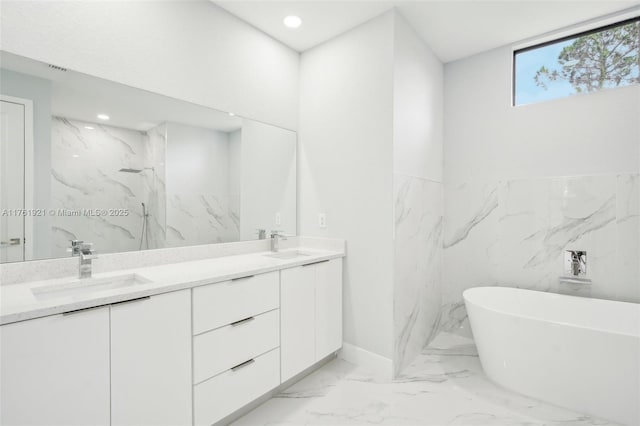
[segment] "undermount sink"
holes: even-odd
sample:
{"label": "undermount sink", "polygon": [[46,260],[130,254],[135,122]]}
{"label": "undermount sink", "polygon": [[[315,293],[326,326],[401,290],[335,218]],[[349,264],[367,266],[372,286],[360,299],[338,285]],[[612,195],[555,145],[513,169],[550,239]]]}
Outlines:
{"label": "undermount sink", "polygon": [[265,254],[264,256],[269,257],[280,259],[290,259],[298,257],[309,256],[310,256],[310,254],[296,250],[292,251],[286,251],[273,253],[269,254]]}
{"label": "undermount sink", "polygon": [[84,295],[95,292],[124,288],[150,283],[151,281],[137,274],[128,274],[118,276],[102,278],[96,278],[78,279],[60,284],[38,287],[31,290],[35,298],[40,301],[64,297]]}

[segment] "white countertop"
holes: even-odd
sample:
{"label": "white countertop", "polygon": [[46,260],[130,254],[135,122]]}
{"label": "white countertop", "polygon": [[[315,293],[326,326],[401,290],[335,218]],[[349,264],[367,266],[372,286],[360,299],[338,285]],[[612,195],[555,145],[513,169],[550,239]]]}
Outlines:
{"label": "white countertop", "polygon": [[42,300],[37,300],[32,290],[78,281],[78,277],[73,277],[0,286],[0,325],[51,315],[124,301],[229,280],[235,278],[274,271],[330,259],[344,257],[345,253],[341,251],[322,250],[299,247],[294,249],[309,254],[288,259],[280,259],[266,256],[272,252],[262,252],[156,266],[122,270],[107,273],[95,274],[86,282],[89,286],[92,280],[135,274],[151,282],[132,286]]}

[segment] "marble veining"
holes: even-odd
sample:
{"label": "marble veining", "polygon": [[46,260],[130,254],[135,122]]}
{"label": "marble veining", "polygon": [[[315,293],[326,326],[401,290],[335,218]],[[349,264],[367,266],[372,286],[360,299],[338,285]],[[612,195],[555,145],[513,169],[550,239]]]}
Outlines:
{"label": "marble veining", "polygon": [[[66,257],[70,236],[93,243],[98,251],[130,251],[138,249],[141,229],[141,200],[144,200],[143,177],[137,174],[118,172],[123,167],[143,167],[145,161],[142,155],[146,141],[142,132],[57,117],[52,117],[52,132],[51,207],[56,213],[51,219],[52,232],[51,253],[54,257]],[[118,216],[96,216],[86,211],[127,208],[130,214]],[[75,212],[68,215],[60,212]]]}
{"label": "marble veining", "polygon": [[155,249],[166,247],[166,238],[167,233],[166,224],[166,155],[167,125],[163,123],[147,131],[144,155],[147,166],[152,168],[153,171],[144,173],[144,196],[147,201],[148,217],[147,225],[148,237],[144,242],[143,248]]}
{"label": "marble veining", "polygon": [[[495,182],[473,182],[445,188],[445,221],[444,278],[440,329],[471,335],[461,294],[467,287],[499,285],[624,301],[640,302],[640,268],[638,260],[640,256],[640,174],[629,174],[558,177],[531,179],[511,179]],[[573,285],[559,282],[558,277],[563,274],[563,254],[568,249],[586,250],[588,254],[588,276],[593,282],[588,286]]]}
{"label": "marble veining", "polygon": [[467,238],[472,229],[475,227],[490,215],[498,206],[497,190],[495,190],[490,193],[485,202],[473,216],[459,229],[444,243],[444,248],[452,247]]}
{"label": "marble veining", "polygon": [[340,360],[332,361],[233,423],[232,426],[285,425],[349,425],[372,424],[395,425],[488,425],[520,426],[531,425],[614,426],[610,422],[560,408],[510,392],[490,382],[483,373],[472,339],[441,332],[395,380],[385,380],[365,369]]}
{"label": "marble veining", "polygon": [[432,339],[439,325],[442,276],[443,195],[441,183],[406,175],[394,173],[395,214],[394,233],[394,349],[393,367],[396,375],[413,360],[427,342]]}
{"label": "marble veining", "polygon": [[167,231],[167,239],[166,244],[169,246],[189,244],[203,244],[213,242],[221,243],[240,240],[238,222],[234,220],[228,197],[221,196],[217,194],[201,194],[175,193],[168,196],[166,223]]}

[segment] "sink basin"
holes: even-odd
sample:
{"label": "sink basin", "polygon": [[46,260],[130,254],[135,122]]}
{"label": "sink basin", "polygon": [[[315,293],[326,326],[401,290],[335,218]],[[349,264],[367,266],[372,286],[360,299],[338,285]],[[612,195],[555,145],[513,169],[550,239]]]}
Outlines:
{"label": "sink basin", "polygon": [[90,293],[130,287],[138,285],[150,283],[151,281],[137,274],[127,274],[118,276],[102,278],[98,278],[78,279],[60,284],[43,286],[31,289],[34,296],[39,301],[72,296],[82,296]]}
{"label": "sink basin", "polygon": [[306,256],[310,256],[310,254],[296,250],[292,250],[294,251],[286,251],[268,254],[263,255],[269,257],[280,259],[290,259],[298,257]]}

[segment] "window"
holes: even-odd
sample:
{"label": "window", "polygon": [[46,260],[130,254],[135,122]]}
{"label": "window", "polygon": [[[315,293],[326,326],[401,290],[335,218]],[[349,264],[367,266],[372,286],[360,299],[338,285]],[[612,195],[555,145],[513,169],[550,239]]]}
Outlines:
{"label": "window", "polygon": [[589,93],[609,88],[640,84],[640,16],[628,20],[549,42],[514,51],[514,76],[513,105],[520,105],[534,103],[568,96],[580,93]]}

